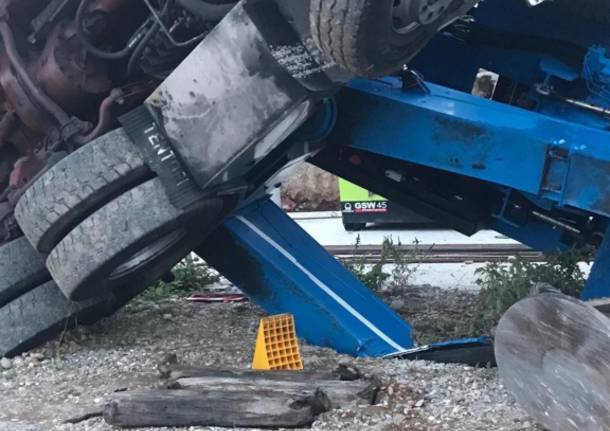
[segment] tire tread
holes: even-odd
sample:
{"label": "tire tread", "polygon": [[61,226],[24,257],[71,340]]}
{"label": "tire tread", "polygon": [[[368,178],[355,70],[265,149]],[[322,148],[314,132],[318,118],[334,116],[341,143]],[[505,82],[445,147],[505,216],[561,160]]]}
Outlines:
{"label": "tire tread", "polygon": [[117,129],[88,144],[59,162],[37,180],[24,194],[16,206],[15,216],[22,230],[36,250],[42,253],[47,253],[81,220],[118,195],[150,177],[150,172],[136,148],[122,129]]}

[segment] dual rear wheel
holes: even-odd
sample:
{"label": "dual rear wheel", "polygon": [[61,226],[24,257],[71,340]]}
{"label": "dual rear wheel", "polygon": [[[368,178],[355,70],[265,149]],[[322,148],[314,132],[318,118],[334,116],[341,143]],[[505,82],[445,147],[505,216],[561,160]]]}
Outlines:
{"label": "dual rear wheel", "polygon": [[92,323],[114,312],[166,273],[195,247],[215,225],[223,211],[223,202],[218,199],[207,200],[187,210],[179,210],[171,204],[159,180],[146,166],[137,150],[120,128],[92,142],[60,161],[33,183],[17,204],[15,216],[25,236],[0,248],[0,271],[14,276],[0,280],[0,357],[18,354],[51,337],[65,328],[80,323]]}
{"label": "dual rear wheel", "polygon": [[320,49],[334,62],[355,75],[375,77],[394,73],[415,56],[432,38],[439,30],[468,12],[480,0],[311,0],[311,14],[310,18],[313,38]]}
{"label": "dual rear wheel", "polygon": [[[311,12],[310,17],[313,39],[326,56],[340,66],[358,76],[379,77],[397,72],[415,56],[432,38],[441,29],[469,12],[481,0],[311,0]],[[610,3],[606,0],[554,0],[542,3],[541,8],[559,9],[561,13],[582,17],[601,24],[610,24]]]}

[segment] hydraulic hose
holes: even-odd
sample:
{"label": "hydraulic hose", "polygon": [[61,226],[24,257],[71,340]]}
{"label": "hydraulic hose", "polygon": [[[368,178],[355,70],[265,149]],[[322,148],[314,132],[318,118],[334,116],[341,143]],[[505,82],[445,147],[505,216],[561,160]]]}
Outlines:
{"label": "hydraulic hose", "polygon": [[138,44],[131,55],[128,62],[127,71],[128,76],[132,76],[135,72],[138,66],[138,64],[147,46],[150,41],[160,29],[160,25],[155,21],[142,39]]}
{"label": "hydraulic hose", "polygon": [[107,60],[118,60],[127,57],[137,45],[144,35],[150,20],[146,20],[138,29],[130,39],[125,47],[118,51],[112,52],[101,50],[93,45],[85,33],[83,26],[83,21],[87,6],[91,0],[81,0],[81,1],[77,10],[75,21],[76,27],[76,33],[86,50],[97,57]]}
{"label": "hydraulic hose", "polygon": [[106,133],[112,124],[111,108],[117,101],[123,97],[123,92],[118,89],[113,89],[107,97],[102,102],[99,109],[99,116],[97,125],[86,135],[77,135],[72,138],[72,142],[78,146],[82,146],[91,141]]}

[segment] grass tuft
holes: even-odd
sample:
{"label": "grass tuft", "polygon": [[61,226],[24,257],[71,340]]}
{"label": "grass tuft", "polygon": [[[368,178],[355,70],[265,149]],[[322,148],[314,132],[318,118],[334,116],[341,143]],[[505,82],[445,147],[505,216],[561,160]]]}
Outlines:
{"label": "grass tuft", "polygon": [[510,264],[490,263],[476,271],[479,277],[477,283],[480,288],[476,302],[475,309],[470,331],[472,335],[492,335],[494,329],[505,312],[514,304],[532,294],[539,284],[547,285],[569,296],[578,298],[583,290],[586,280],[585,275],[579,266],[579,262],[589,261],[591,254],[589,250],[570,250],[549,255],[546,262],[542,263],[529,262],[518,256]]}
{"label": "grass tuft", "polygon": [[219,274],[200,259],[191,254],[171,270],[175,279],[170,282],[159,281],[140,295],[138,299],[142,301],[155,301],[166,298],[176,296],[184,296],[191,293],[205,291],[206,287],[221,280]]}

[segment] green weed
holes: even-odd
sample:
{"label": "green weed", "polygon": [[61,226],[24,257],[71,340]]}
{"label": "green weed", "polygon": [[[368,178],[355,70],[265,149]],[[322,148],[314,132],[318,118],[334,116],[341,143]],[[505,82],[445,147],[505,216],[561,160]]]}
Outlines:
{"label": "green weed", "polygon": [[206,287],[219,281],[220,277],[218,273],[211,268],[204,262],[192,255],[189,255],[172,270],[174,280],[170,282],[159,281],[140,295],[139,300],[144,301],[154,301],[165,298],[175,296],[183,296],[195,292],[205,291]]}
{"label": "green weed", "polygon": [[509,264],[495,263],[490,263],[477,271],[478,278],[477,284],[481,287],[476,300],[474,315],[470,331],[473,335],[490,334],[506,311],[517,302],[531,294],[535,286],[540,283],[548,285],[571,297],[579,297],[583,289],[586,280],[585,275],[578,264],[583,261],[588,261],[591,256],[589,250],[572,250],[549,255],[545,263],[528,262],[519,256]]}
{"label": "green weed", "polygon": [[[392,237],[386,237],[383,242],[379,259],[372,265],[366,255],[360,253],[361,243],[361,239],[358,235],[353,251],[353,257],[349,260],[343,262],[346,268],[350,271],[365,285],[375,292],[379,292],[383,290],[398,290],[403,289],[408,286],[419,267],[418,263],[423,257],[423,252],[419,247],[419,241],[415,240],[413,244],[417,247],[412,250],[405,251],[399,238],[396,242]],[[386,272],[385,268],[391,265],[391,272]]]}

